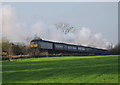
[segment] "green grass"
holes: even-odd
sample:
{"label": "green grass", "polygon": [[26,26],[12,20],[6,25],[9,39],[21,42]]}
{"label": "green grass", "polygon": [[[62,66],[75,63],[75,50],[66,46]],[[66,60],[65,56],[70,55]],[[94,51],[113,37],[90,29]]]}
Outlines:
{"label": "green grass", "polygon": [[85,56],[79,57],[81,56],[62,57],[53,57],[35,58],[23,59],[19,59],[15,61],[5,61],[1,62],[3,63],[3,83],[117,83],[118,81],[118,56],[112,55],[109,55],[105,56]]}

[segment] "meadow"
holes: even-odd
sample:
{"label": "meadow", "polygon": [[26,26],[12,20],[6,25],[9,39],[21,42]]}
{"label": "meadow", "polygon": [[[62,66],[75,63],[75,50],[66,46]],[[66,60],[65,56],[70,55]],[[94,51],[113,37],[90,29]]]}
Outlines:
{"label": "meadow", "polygon": [[2,83],[118,83],[118,56],[116,55],[105,55],[103,56],[71,56],[53,57],[34,58],[24,59],[18,59],[14,61],[2,61],[3,72],[2,73],[3,77],[2,81],[4,82]]}

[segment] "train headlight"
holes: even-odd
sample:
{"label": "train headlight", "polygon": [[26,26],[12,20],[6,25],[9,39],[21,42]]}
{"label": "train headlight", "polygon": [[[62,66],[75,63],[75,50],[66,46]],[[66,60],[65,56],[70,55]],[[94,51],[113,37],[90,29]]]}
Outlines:
{"label": "train headlight", "polygon": [[30,47],[38,47],[38,44],[31,44]]}
{"label": "train headlight", "polygon": [[34,44],[34,47],[38,47],[38,45],[36,44]]}

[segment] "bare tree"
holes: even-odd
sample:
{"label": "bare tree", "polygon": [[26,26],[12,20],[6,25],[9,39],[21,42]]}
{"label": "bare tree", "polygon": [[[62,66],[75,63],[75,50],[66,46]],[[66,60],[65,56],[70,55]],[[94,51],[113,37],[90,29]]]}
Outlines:
{"label": "bare tree", "polygon": [[39,37],[36,33],[34,36],[34,39],[41,39],[40,36]]}
{"label": "bare tree", "polygon": [[115,47],[109,50],[110,55],[111,54],[120,55],[120,51],[119,53],[120,47],[120,41]]}
{"label": "bare tree", "polygon": [[108,50],[113,49],[113,45],[114,44],[110,43],[109,44],[107,47]]}
{"label": "bare tree", "polygon": [[64,32],[66,34],[75,30],[74,27],[67,23],[61,22],[56,24],[55,23],[56,28],[62,30],[62,32]]}
{"label": "bare tree", "polygon": [[26,39],[27,43],[31,43],[30,42],[32,39],[32,37],[27,37]]}

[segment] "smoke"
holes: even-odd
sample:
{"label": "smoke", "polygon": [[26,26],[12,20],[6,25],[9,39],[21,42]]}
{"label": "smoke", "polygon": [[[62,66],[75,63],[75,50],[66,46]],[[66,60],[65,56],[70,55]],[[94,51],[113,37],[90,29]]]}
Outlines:
{"label": "smoke", "polygon": [[20,42],[18,41],[24,40],[25,36],[27,35],[27,31],[26,28],[23,27],[25,27],[24,24],[23,24],[18,21],[18,17],[16,15],[15,9],[8,5],[4,5],[2,8],[2,28],[3,34],[1,35],[5,36],[11,41]]}
{"label": "smoke", "polygon": [[73,32],[70,32],[66,34],[59,29],[56,29],[56,28],[54,25],[48,26],[43,22],[41,21],[38,22],[30,25],[31,26],[27,26],[26,24],[19,22],[19,18],[17,16],[15,9],[9,5],[3,5],[2,8],[2,26],[3,32],[2,32],[3,34],[2,35],[8,38],[10,41],[15,42],[26,42],[26,40],[28,37],[32,39],[33,39],[35,35],[40,36],[40,38],[47,40],[55,41],[60,42],[76,44],[92,46],[92,47],[107,48],[108,44],[108,42],[105,42],[105,40],[100,33],[94,34],[92,32],[89,28],[84,27],[79,29],[77,29]]}

